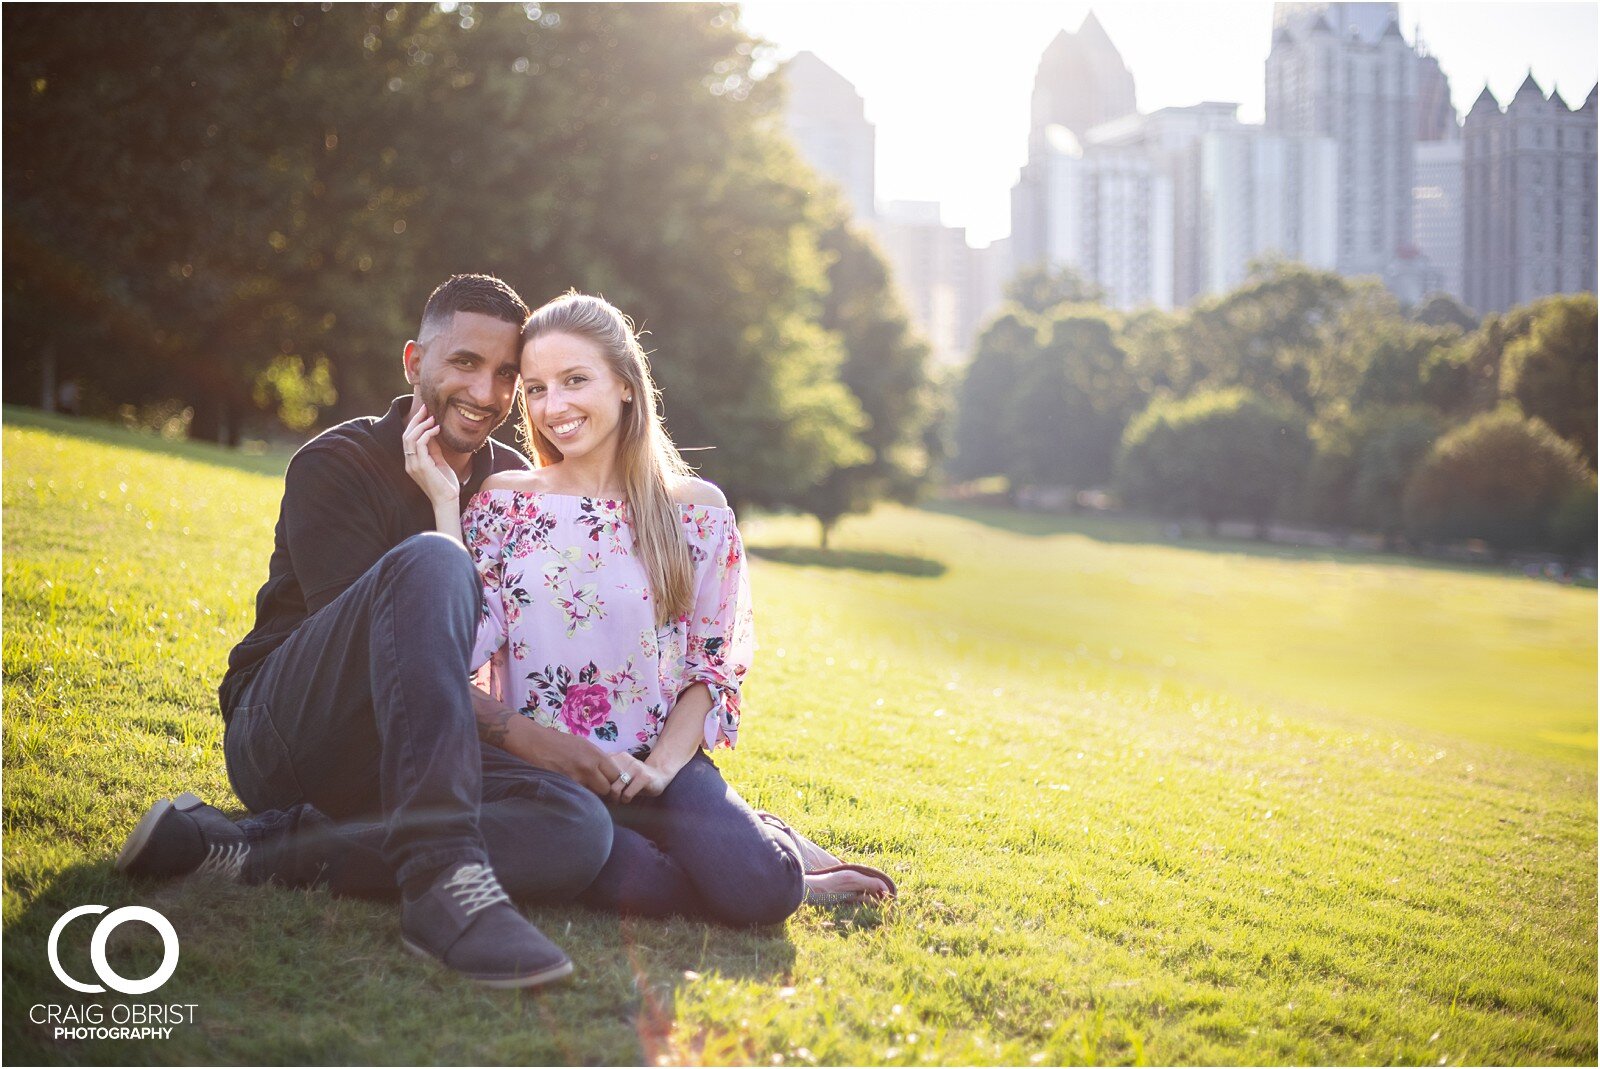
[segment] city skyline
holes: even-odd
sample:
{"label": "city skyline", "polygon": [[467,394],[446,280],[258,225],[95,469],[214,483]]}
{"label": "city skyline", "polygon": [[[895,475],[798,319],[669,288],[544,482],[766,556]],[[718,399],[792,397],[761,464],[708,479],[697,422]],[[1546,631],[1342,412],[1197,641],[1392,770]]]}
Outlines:
{"label": "city skyline", "polygon": [[[1133,73],[1138,109],[1145,112],[1209,100],[1238,102],[1240,119],[1259,123],[1264,114],[1264,70],[1272,33],[1272,3],[1236,3],[1199,5],[999,3],[985,8],[984,20],[965,18],[972,8],[938,4],[877,3],[800,5],[760,0],[742,5],[746,29],[773,42],[775,60],[810,50],[854,84],[877,131],[877,199],[938,201],[946,224],[966,228],[972,244],[980,246],[1010,234],[1009,192],[1027,156],[1030,93],[1039,59],[1058,32],[1075,31],[1092,8]],[[1504,103],[1531,71],[1543,87],[1558,89],[1570,103],[1580,103],[1596,82],[1598,7],[1592,4],[1401,4],[1399,17],[1408,42],[1419,29],[1427,51],[1438,58],[1450,80],[1452,103],[1461,119],[1485,86]],[[887,39],[899,45],[894,63],[884,63]]]}

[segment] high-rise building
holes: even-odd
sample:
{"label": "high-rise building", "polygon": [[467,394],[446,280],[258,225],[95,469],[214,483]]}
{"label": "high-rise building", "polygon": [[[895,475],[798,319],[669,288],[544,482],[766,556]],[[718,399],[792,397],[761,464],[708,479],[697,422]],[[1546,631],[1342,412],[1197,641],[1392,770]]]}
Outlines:
{"label": "high-rise building", "polygon": [[788,89],[785,117],[790,135],[808,163],[822,176],[833,180],[844,190],[857,219],[868,220],[874,217],[875,189],[875,129],[865,118],[864,101],[851,83],[812,52],[802,50],[783,67]]}
{"label": "high-rise building", "polygon": [[1450,140],[1419,141],[1415,147],[1414,223],[1415,245],[1431,262],[1438,271],[1439,289],[1459,299],[1463,297],[1463,142],[1458,138]]}
{"label": "high-rise building", "polygon": [[1036,74],[1031,104],[1030,130],[1032,139],[1041,139],[1047,126],[1061,125],[1082,139],[1091,127],[1136,111],[1134,78],[1096,16],[1089,12],[1075,35],[1062,30],[1043,53]]}
{"label": "high-rise building", "polygon": [[1460,124],[1451,101],[1450,84],[1436,57],[1427,53],[1419,36],[1416,42],[1417,57],[1416,142],[1414,153],[1413,221],[1414,245],[1434,273],[1429,280],[1437,283],[1435,288],[1460,299],[1463,293],[1462,260],[1463,210],[1462,205],[1463,153]]}
{"label": "high-rise building", "polygon": [[1235,103],[1210,102],[1128,117],[1096,127],[1089,133],[1090,152],[1107,146],[1139,150],[1170,180],[1173,193],[1173,298],[1182,305],[1198,296],[1228,291],[1245,281],[1251,261],[1277,257],[1331,270],[1335,266],[1337,146],[1332,138],[1271,133],[1258,126],[1239,123]]}
{"label": "high-rise building", "polygon": [[1052,269],[1069,268],[1105,292],[1107,304],[1126,310],[1150,304],[1163,308],[1173,307],[1173,195],[1171,181],[1143,150],[1101,145],[1087,152],[1074,134],[1062,126],[1047,127],[1043,144],[1028,167],[1047,211],[1039,238],[1041,256],[1018,267],[1042,265]]}
{"label": "high-rise building", "polygon": [[976,339],[985,324],[1003,302],[1006,284],[1010,283],[1012,266],[1011,241],[1010,237],[996,240],[983,247],[970,249],[969,255],[968,290],[965,305],[966,313],[963,330],[963,351],[969,353],[973,351]]}
{"label": "high-rise building", "polygon": [[1066,206],[1051,201],[1050,158],[1059,155],[1059,143],[1052,143],[1052,131],[1070,132],[1076,147],[1095,125],[1136,112],[1133,76],[1097,18],[1090,11],[1076,33],[1060,32],[1043,53],[1036,73],[1031,105],[1028,159],[1012,192],[1012,255],[1014,271],[1054,262],[1050,246],[1050,233],[1062,231]]}
{"label": "high-rise building", "polygon": [[1460,124],[1452,103],[1449,81],[1436,57],[1427,52],[1419,36],[1416,40],[1417,85],[1415,115],[1415,137],[1420,142],[1453,141],[1460,139]]}
{"label": "high-rise building", "polygon": [[963,229],[946,226],[941,221],[939,203],[922,201],[887,201],[882,207],[875,225],[895,283],[912,321],[919,326],[930,347],[935,364],[959,363],[969,344],[967,303],[969,286],[970,254]]}
{"label": "high-rise building", "polygon": [[1596,185],[1597,85],[1580,108],[1571,109],[1555,91],[1547,99],[1531,73],[1503,111],[1486,86],[1465,119],[1462,135],[1464,158],[1464,230],[1463,267],[1465,303],[1480,313],[1500,312],[1549,294],[1596,290]]}
{"label": "high-rise building", "polygon": [[1275,3],[1273,40],[1266,68],[1266,127],[1276,133],[1332,137],[1338,146],[1337,269],[1346,274],[1383,274],[1399,256],[1413,256],[1414,151],[1418,68],[1415,53],[1400,32],[1395,3],[1333,3]]}

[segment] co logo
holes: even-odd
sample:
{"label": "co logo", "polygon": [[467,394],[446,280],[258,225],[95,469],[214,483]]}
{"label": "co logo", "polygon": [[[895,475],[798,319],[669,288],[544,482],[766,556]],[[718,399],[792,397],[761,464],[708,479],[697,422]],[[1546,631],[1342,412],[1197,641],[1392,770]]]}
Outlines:
{"label": "co logo", "polygon": [[[148,993],[162,986],[176,970],[179,954],[179,942],[174,928],[164,916],[152,909],[141,906],[127,906],[111,911],[97,923],[90,945],[90,957],[94,970],[105,986],[80,982],[69,976],[59,961],[58,944],[63,929],[73,920],[81,915],[106,913],[107,906],[95,904],[77,906],[61,916],[51,930],[48,943],[48,959],[55,976],[65,985],[78,992],[93,994],[105,992],[106,987],[123,994],[136,995]],[[161,935],[164,950],[161,964],[153,974],[141,980],[130,980],[115,972],[107,962],[106,947],[110,935],[118,926],[130,921],[138,921],[149,925]]]}

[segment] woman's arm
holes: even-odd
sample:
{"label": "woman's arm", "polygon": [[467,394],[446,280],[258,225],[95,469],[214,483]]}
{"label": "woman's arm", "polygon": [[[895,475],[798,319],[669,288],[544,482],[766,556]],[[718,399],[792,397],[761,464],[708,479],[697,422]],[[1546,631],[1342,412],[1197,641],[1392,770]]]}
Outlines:
{"label": "woman's arm", "polygon": [[426,494],[433,508],[437,530],[459,542],[464,542],[459,503],[460,483],[458,475],[440,456],[436,443],[439,427],[426,406],[419,403],[402,436],[405,470]]}
{"label": "woman's arm", "polygon": [[695,683],[685,690],[671,710],[648,758],[643,763],[627,754],[613,754],[621,768],[632,776],[632,781],[620,789],[613,784],[612,796],[615,801],[630,802],[639,795],[659,795],[670,783],[677,773],[694,755],[703,741],[705,717],[712,707],[713,699],[709,689],[704,683]]}

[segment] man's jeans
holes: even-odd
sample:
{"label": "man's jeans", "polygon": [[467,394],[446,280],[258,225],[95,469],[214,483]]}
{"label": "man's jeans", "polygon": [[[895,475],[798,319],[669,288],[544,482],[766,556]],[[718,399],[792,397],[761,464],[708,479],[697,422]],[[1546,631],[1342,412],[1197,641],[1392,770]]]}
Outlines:
{"label": "man's jeans", "polygon": [[224,736],[226,764],[235,792],[257,817],[245,823],[264,865],[255,875],[296,886],[325,880],[337,893],[380,894],[464,862],[490,862],[509,894],[555,900],[573,897],[595,878],[611,848],[611,823],[600,800],[565,777],[533,767],[479,741],[471,702],[468,663],[481,608],[480,583],[465,549],[444,535],[428,533],[401,542],[329,605],[312,615],[264,661],[241,695]]}
{"label": "man's jeans", "polygon": [[689,760],[659,797],[638,796],[633,802],[608,807],[616,826],[610,858],[581,901],[595,907],[628,914],[658,916],[679,913],[738,926],[779,924],[797,909],[804,894],[803,871],[795,843],[787,835],[761,820],[727,783],[713,762],[702,750]]}

